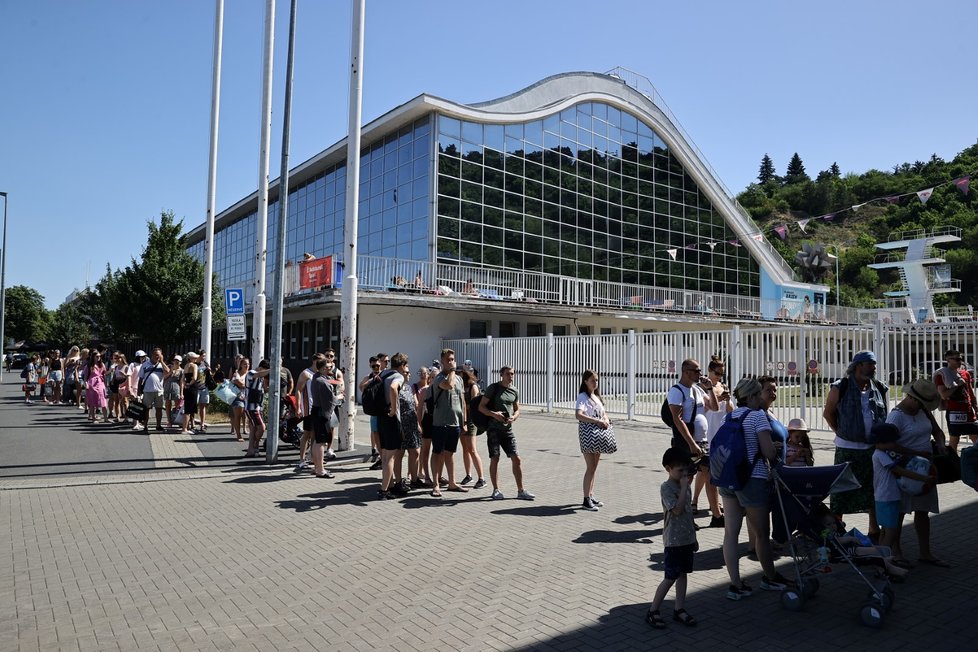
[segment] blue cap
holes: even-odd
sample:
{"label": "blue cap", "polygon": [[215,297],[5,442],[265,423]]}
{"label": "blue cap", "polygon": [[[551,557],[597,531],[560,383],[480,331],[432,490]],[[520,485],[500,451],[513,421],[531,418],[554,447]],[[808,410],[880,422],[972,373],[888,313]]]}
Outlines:
{"label": "blue cap", "polygon": [[876,363],[877,361],[875,354],[871,351],[865,350],[867,351],[860,351],[855,354],[852,360],[853,364],[867,363],[869,362]]}

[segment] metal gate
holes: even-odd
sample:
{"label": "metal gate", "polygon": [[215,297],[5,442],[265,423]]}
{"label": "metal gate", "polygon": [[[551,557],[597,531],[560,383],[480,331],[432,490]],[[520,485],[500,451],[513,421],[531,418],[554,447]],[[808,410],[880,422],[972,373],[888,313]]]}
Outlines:
{"label": "metal gate", "polygon": [[516,383],[523,404],[552,410],[556,408],[573,409],[584,369],[598,371],[601,391],[609,412],[628,416],[657,416],[668,389],[677,381],[682,361],[692,357],[705,369],[714,354],[726,362],[731,386],[745,376],[771,375],[778,381],[779,393],[773,411],[783,421],[802,416],[813,430],[827,430],[822,411],[831,383],[845,375],[853,355],[860,350],[873,350],[878,357],[877,378],[890,387],[891,404],[902,398],[902,385],[920,377],[930,378],[942,364],[945,350],[959,349],[969,362],[978,350],[978,322],[902,325],[878,325],[867,327],[808,326],[734,327],[697,331],[681,331],[637,334],[633,331],[616,335],[554,336],[443,341],[444,346],[455,349],[458,357],[471,359],[482,372],[484,384],[497,380],[499,367],[506,364],[517,369]]}

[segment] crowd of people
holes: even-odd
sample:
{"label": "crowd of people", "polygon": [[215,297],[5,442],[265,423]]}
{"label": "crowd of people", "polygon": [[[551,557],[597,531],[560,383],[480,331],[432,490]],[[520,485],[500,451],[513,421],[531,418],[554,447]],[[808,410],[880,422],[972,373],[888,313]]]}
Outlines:
{"label": "crowd of people", "polygon": [[111,351],[101,345],[92,349],[72,346],[63,358],[59,349],[32,354],[21,373],[25,404],[32,404],[37,400],[46,405],[73,406],[85,413],[89,423],[126,424],[137,430],[147,430],[150,410],[155,410],[155,430],[179,429],[184,433],[204,432],[207,428],[206,416],[215,377],[220,374],[219,367],[212,373],[204,351],[175,354],[165,361],[162,351],[157,348],[149,356],[143,350],[137,350],[131,363],[121,351]]}
{"label": "crowd of people", "polygon": [[[753,589],[741,579],[739,546],[742,523],[747,523],[750,558],[760,563],[763,572],[760,589],[780,591],[796,583],[776,571],[774,561],[778,552],[772,539],[772,510],[775,506],[774,473],[778,466],[812,466],[815,458],[804,419],[794,418],[784,427],[770,410],[777,399],[777,381],[773,376],[744,377],[731,392],[723,383],[722,360],[713,358],[708,379],[695,359],[684,360],[679,381],[668,394],[667,405],[672,415],[673,439],[661,462],[669,476],[659,489],[664,519],[664,574],[645,618],[654,629],[667,627],[660,610],[668,591],[676,586],[673,620],[689,627],[698,623],[684,608],[688,574],[694,570],[694,553],[698,548],[694,518],[698,512],[695,501],[705,485],[711,512],[710,527],[724,527],[722,552],[730,583],[725,597],[737,601],[752,596]],[[847,464],[861,487],[831,495],[831,507],[823,509],[834,531],[843,531],[845,514],[868,513],[869,520],[868,543],[855,536],[840,537],[840,544],[850,540],[853,553],[879,555],[886,573],[894,581],[901,581],[916,564],[951,567],[932,551],[930,515],[940,511],[936,477],[912,462],[922,460],[925,470],[935,456],[945,455],[947,445],[955,450],[962,435],[978,441],[978,415],[973,383],[958,350],[947,350],[944,365],[931,379],[920,378],[903,387],[903,398],[890,410],[886,385],[875,379],[877,360],[873,351],[856,352],[844,376],[831,385],[822,414],[835,435],[833,460],[819,460],[823,464]],[[709,476],[725,463],[709,466],[709,447],[725,421],[740,422],[748,469],[747,477],[734,489],[719,487],[719,506],[709,497],[715,488],[699,481],[705,467]],[[915,563],[904,557],[901,542],[902,522],[911,513],[918,542],[918,558]],[[950,444],[933,411],[940,406],[946,411]],[[917,482],[917,491],[909,492],[900,482],[907,479]]]}
{"label": "crowd of people", "polygon": [[[706,373],[696,359],[683,360],[678,380],[666,396],[662,417],[672,427],[672,440],[661,461],[668,477],[659,489],[663,513],[664,575],[645,618],[655,629],[667,626],[659,610],[670,588],[677,587],[673,620],[689,627],[697,624],[684,605],[688,574],[693,571],[698,517],[710,516],[706,527],[723,528],[722,554],[730,583],[725,596],[732,601],[748,598],[754,591],[741,577],[739,548],[742,526],[746,521],[749,558],[761,565],[760,589],[779,591],[794,584],[774,568],[778,551],[772,539],[772,509],[775,504],[774,471],[780,466],[811,466],[817,463],[804,419],[794,417],[785,427],[771,410],[779,395],[776,377],[744,376],[732,390],[726,383],[725,361],[714,355]],[[932,551],[930,514],[940,512],[934,475],[910,469],[909,459],[941,456],[964,436],[978,441],[978,408],[972,379],[958,350],[947,350],[944,365],[931,379],[918,379],[903,388],[903,397],[891,410],[887,386],[875,378],[877,360],[873,351],[856,352],[843,377],[831,384],[822,415],[834,434],[834,458],[817,460],[823,464],[847,464],[861,487],[832,495],[826,514],[840,527],[845,514],[868,513],[870,547],[885,546],[886,568],[901,579],[914,565],[951,566]],[[380,471],[377,500],[391,500],[420,488],[437,499],[444,492],[466,493],[491,486],[490,499],[505,499],[498,466],[503,453],[509,459],[517,498],[532,501],[536,497],[524,485],[524,472],[514,425],[522,413],[514,368],[505,365],[483,391],[478,372],[467,359],[459,368],[453,349],[443,349],[438,359],[412,373],[406,353],[371,355],[369,373],[355,384],[362,397],[372,393],[380,408],[371,413],[371,470]],[[225,379],[219,365],[212,370],[204,350],[165,357],[161,349],[136,352],[132,363],[119,351],[71,348],[64,358],[59,350],[33,355],[22,372],[26,404],[38,398],[48,405],[72,405],[86,412],[89,422],[131,423],[134,430],[148,429],[154,416],[156,431],[178,428],[187,433],[204,431],[211,390]],[[316,353],[295,381],[284,364],[279,381],[282,395],[289,398],[302,431],[295,473],[310,472],[318,478],[333,478],[326,464],[337,457],[332,448],[343,402],[353,399],[353,385],[338,366],[334,350]],[[584,467],[581,510],[598,512],[605,504],[594,495],[600,456],[617,452],[618,443],[599,388],[599,373],[583,370],[575,412]],[[249,444],[245,457],[255,457],[265,433],[264,406],[271,369],[266,359],[253,368],[248,357],[237,356],[227,378],[232,436]],[[709,458],[714,439],[730,421],[740,424],[747,465],[737,486],[717,486],[717,466]],[[903,518],[911,513],[919,547],[916,564],[905,558],[900,538]],[[926,489],[914,496],[901,489],[899,479],[915,480]],[[940,406],[945,410],[950,442],[932,412]],[[456,481],[455,455],[461,448],[464,477]],[[708,509],[701,513],[698,501],[704,493]],[[488,454],[488,475],[480,449]]]}

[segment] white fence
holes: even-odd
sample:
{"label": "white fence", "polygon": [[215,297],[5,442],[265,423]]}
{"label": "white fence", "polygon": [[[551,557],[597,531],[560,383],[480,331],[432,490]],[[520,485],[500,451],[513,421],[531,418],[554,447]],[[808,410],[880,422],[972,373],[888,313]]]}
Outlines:
{"label": "white fence", "polygon": [[486,383],[495,381],[500,367],[506,364],[517,369],[516,382],[523,404],[547,409],[573,408],[584,369],[596,370],[601,376],[601,391],[609,411],[629,417],[658,415],[665,393],[677,380],[682,360],[694,357],[705,370],[713,354],[725,360],[731,385],[744,376],[771,375],[779,381],[779,396],[773,410],[782,421],[802,416],[814,430],[828,430],[821,413],[830,383],[843,376],[855,351],[873,350],[878,357],[877,378],[889,385],[891,403],[902,399],[902,385],[920,377],[930,377],[943,363],[943,353],[950,348],[960,350],[968,361],[978,350],[978,323],[961,323],[888,325],[878,324],[872,327],[734,327],[693,332],[628,333],[617,335],[561,336],[443,340],[443,346],[454,349],[458,359],[471,359]]}

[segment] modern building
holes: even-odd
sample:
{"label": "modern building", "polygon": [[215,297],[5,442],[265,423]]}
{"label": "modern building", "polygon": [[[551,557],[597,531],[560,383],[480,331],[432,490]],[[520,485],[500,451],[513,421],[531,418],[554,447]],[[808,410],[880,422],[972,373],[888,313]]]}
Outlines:
{"label": "modern building", "polygon": [[[845,321],[826,304],[827,286],[802,283],[722,184],[648,81],[636,74],[618,68],[610,74],[572,73],[555,75],[506,97],[468,106],[424,93],[363,126],[358,245],[360,376],[366,371],[366,356],[378,350],[409,352],[415,369],[433,358],[440,338],[698,329],[706,319],[725,322],[790,320]],[[326,346],[338,347],[347,147],[343,139],[290,172],[286,260],[284,349],[286,358],[296,364]],[[257,191],[221,212],[216,218],[214,268],[223,287],[244,287],[250,303],[256,256]],[[275,260],[278,211],[277,182],[270,185],[268,261]],[[203,259],[205,230],[202,224],[188,233],[189,250]],[[223,332],[214,333],[214,358],[234,353]],[[305,259],[314,258],[321,274],[325,257],[326,277],[304,274]]]}

